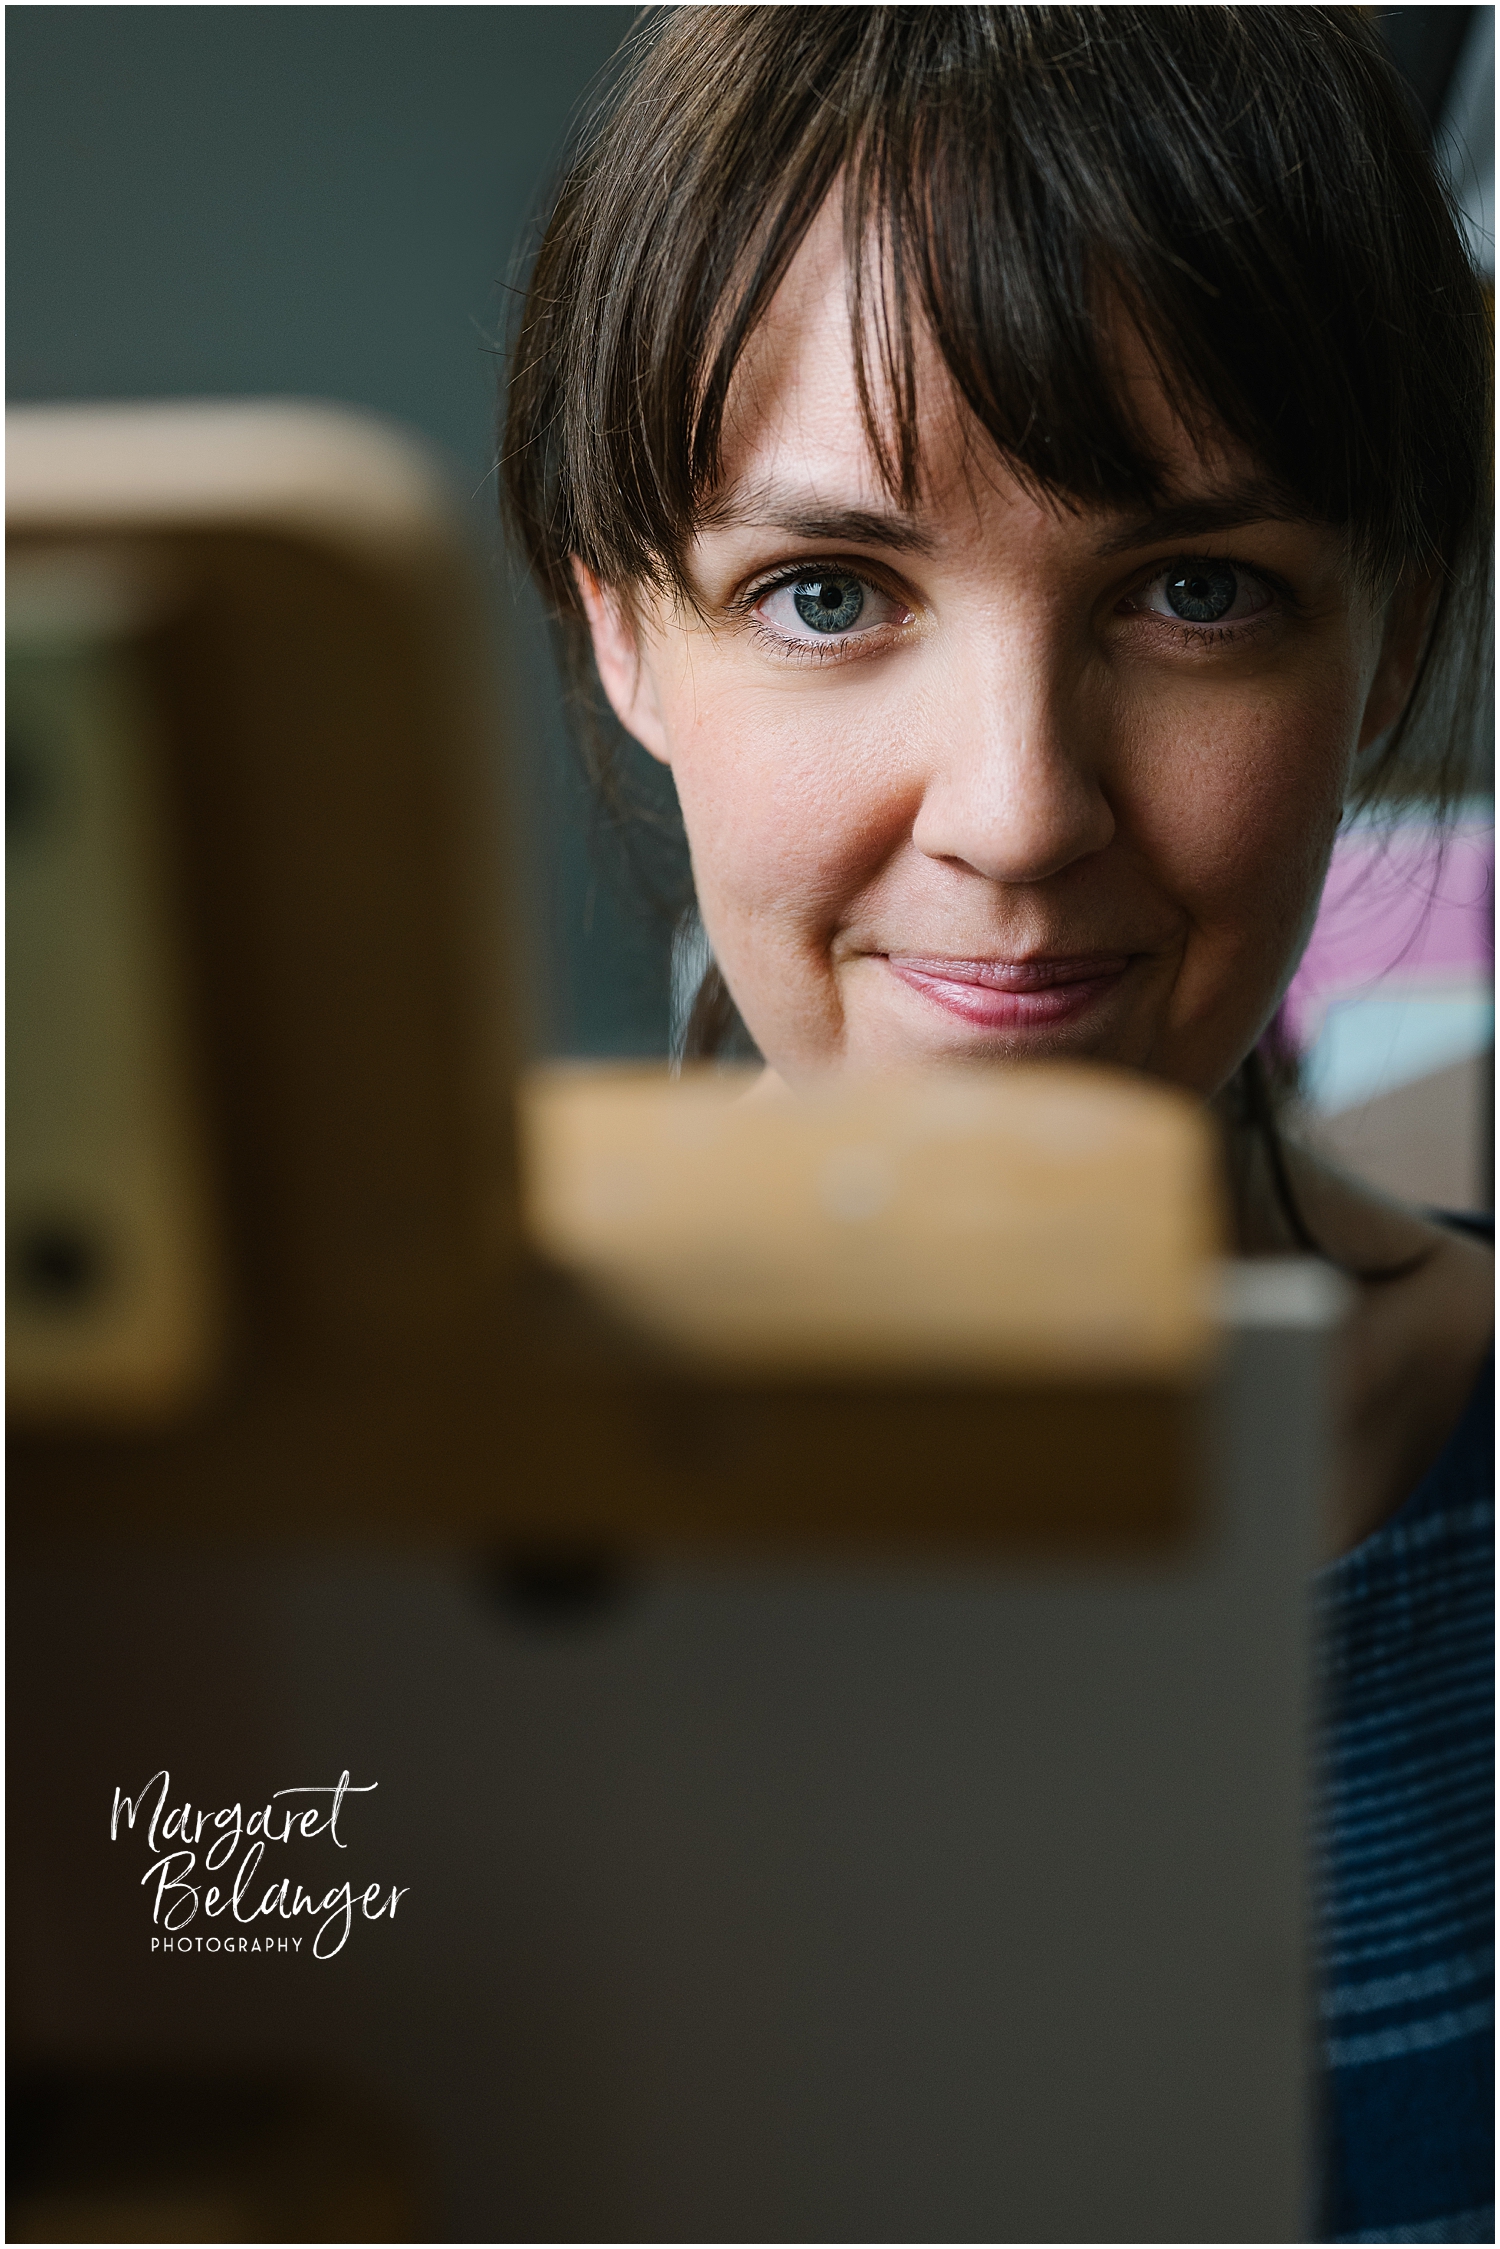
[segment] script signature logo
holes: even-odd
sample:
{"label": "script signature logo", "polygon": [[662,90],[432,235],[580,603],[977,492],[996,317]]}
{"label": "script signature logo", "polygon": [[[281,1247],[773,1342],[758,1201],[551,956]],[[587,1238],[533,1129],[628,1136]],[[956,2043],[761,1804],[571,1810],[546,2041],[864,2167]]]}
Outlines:
{"label": "script signature logo", "polygon": [[[337,1828],[347,1796],[373,1792],[379,1783],[353,1784],[347,1768],[335,1785],[283,1787],[246,1819],[240,1802],[211,1812],[186,1802],[170,1806],[170,1773],[164,1767],[131,1799],[117,1785],[110,1820],[110,1841],[135,1828],[155,1790],[144,1839],[151,1855],[170,1844],[141,1877],[142,1887],[154,1881],[152,1950],[234,1952],[299,1951],[304,1937],[294,1926],[300,1915],[315,1921],[310,1948],[313,1958],[330,1959],[344,1948],[358,1907],[366,1920],[394,1919],[398,1902],[410,1889],[371,1881],[361,1890],[347,1880],[317,1895],[289,1876],[271,1880],[257,1901],[252,1894],[268,1846],[284,1847],[325,1836],[340,1850],[348,1848]],[[231,1928],[186,1934],[201,1912],[206,1923],[221,1924],[228,1915]],[[217,1884],[192,1879],[214,1873],[222,1878]],[[328,1799],[332,1802],[283,1803],[283,1799]],[[295,1924],[284,1937],[275,1924]]]}

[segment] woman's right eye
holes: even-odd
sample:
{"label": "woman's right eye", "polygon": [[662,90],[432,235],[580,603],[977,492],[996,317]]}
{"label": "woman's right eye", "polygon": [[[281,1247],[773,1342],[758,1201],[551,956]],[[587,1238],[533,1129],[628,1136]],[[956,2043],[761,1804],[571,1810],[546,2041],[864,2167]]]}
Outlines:
{"label": "woman's right eye", "polygon": [[889,624],[904,622],[908,614],[903,605],[867,581],[845,571],[817,571],[770,588],[754,604],[755,613],[782,638],[809,645],[822,641],[856,638]]}

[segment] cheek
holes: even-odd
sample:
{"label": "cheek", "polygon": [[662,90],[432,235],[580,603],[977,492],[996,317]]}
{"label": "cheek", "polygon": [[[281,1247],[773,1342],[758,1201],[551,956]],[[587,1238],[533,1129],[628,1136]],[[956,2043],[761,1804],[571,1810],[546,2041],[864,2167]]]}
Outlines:
{"label": "cheek", "polygon": [[1173,1000],[1173,1029],[1196,1035],[1212,1022],[1241,1053],[1262,1028],[1311,930],[1344,797],[1358,724],[1357,684],[1332,676],[1301,694],[1242,695],[1217,704],[1210,718],[1179,708],[1175,730],[1164,726],[1159,712],[1132,762],[1135,791],[1134,829],[1160,880],[1183,910],[1192,931]]}
{"label": "cheek", "polygon": [[694,699],[669,713],[673,767],[704,915],[723,946],[732,943],[736,924],[777,928],[788,941],[818,947],[909,832],[916,805],[887,728],[838,693],[809,697],[763,690],[711,693],[700,687]]}
{"label": "cheek", "polygon": [[1172,786],[1153,791],[1150,818],[1161,851],[1177,869],[1182,890],[1207,920],[1279,917],[1318,880],[1342,799],[1345,759],[1330,754],[1327,734],[1283,713],[1251,711],[1230,727],[1219,723],[1209,737],[1172,761]]}

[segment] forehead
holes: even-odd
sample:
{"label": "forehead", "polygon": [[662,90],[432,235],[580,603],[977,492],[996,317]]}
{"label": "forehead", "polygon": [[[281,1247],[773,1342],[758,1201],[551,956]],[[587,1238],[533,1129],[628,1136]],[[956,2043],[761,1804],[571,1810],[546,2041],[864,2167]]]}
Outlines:
{"label": "forehead", "polygon": [[[827,198],[739,361],[726,408],[717,499],[738,503],[750,501],[761,488],[790,484],[809,487],[836,486],[843,498],[874,507],[889,505],[890,495],[870,447],[859,395],[849,300],[849,281],[839,198]],[[943,487],[962,453],[962,421],[945,370],[925,335],[917,340],[925,474],[932,491]],[[878,354],[867,345],[867,366],[878,387]],[[876,387],[876,414],[887,420],[889,410]]]}
{"label": "forehead", "polygon": [[[754,517],[767,495],[788,490],[836,495],[841,506],[889,512],[892,494],[871,447],[859,393],[841,205],[836,194],[826,200],[740,360],[727,401],[719,480],[704,519]],[[1190,431],[1169,400],[1162,378],[1137,328],[1120,312],[1110,325],[1115,390],[1139,433],[1143,450],[1159,464],[1162,496],[1178,500],[1265,485],[1251,456],[1220,430]],[[942,515],[960,503],[972,509],[976,490],[1017,483],[964,403],[925,327],[919,324],[912,342],[923,477],[916,515]],[[877,425],[889,428],[894,417],[883,380],[877,319],[873,307],[866,318],[864,355]]]}

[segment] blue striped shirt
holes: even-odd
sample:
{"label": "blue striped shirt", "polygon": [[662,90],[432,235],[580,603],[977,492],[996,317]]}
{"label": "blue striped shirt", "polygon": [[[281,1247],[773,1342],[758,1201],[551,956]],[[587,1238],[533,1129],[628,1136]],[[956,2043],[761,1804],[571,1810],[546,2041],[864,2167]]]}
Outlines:
{"label": "blue striped shirt", "polygon": [[1493,1358],[1440,1458],[1394,1518],[1315,1578],[1321,1684],[1315,1865],[1319,1934],[1323,2117],[1322,2238],[1358,2242],[1490,2242],[1494,2240],[1493,1933],[1494,1789]]}

